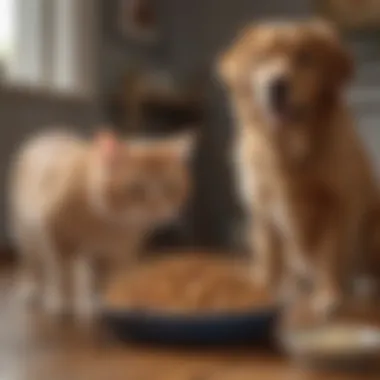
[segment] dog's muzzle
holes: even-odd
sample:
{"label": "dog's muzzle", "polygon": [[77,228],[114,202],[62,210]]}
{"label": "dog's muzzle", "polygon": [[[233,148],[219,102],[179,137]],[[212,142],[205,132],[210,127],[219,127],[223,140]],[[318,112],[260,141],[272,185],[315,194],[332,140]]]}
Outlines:
{"label": "dog's muzzle", "polygon": [[272,112],[278,117],[282,118],[286,118],[289,108],[290,88],[290,84],[288,80],[284,77],[277,77],[269,86],[269,97],[270,107],[272,108]]}

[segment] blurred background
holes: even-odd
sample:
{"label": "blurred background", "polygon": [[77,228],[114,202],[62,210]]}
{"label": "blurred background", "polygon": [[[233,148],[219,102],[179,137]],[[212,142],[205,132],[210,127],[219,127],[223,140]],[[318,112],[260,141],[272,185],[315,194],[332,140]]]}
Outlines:
{"label": "blurred background", "polygon": [[[358,129],[368,147],[378,172],[380,163],[380,0],[0,0],[0,259],[13,256],[6,230],[6,191],[7,170],[14,151],[25,138],[42,128],[62,125],[87,136],[100,126],[107,125],[123,135],[167,135],[191,128],[200,134],[193,166],[195,193],[182,219],[157,235],[152,243],[156,247],[178,246],[202,247],[205,251],[237,252],[243,240],[240,235],[243,218],[235,192],[233,170],[229,157],[233,133],[227,100],[214,72],[214,64],[219,54],[246,24],[276,18],[307,18],[320,16],[332,19],[342,31],[342,35],[356,62],[357,74],[348,94],[349,100],[358,122]],[[229,356],[222,354],[206,355],[201,352],[195,355],[175,350],[169,353],[137,348],[121,351],[106,344],[99,346],[85,345],[78,333],[65,327],[53,328],[52,321],[38,316],[34,319],[17,309],[8,307],[10,298],[3,289],[11,289],[6,277],[0,275],[0,379],[125,379],[127,373],[130,380],[240,380],[253,379],[258,374],[261,379],[311,379],[337,380],[335,376],[303,376],[303,372],[286,365],[286,361],[273,355],[252,354],[244,350],[235,352]],[[344,380],[380,379],[379,375],[372,377],[338,377]]]}
{"label": "blurred background", "polygon": [[369,147],[376,164],[380,163],[380,107],[380,53],[379,2],[368,0],[255,0],[6,0],[0,0],[0,211],[0,243],[3,248],[8,245],[4,222],[5,207],[3,190],[7,167],[11,154],[23,138],[39,128],[54,125],[66,125],[84,134],[107,122],[122,134],[167,134],[187,128],[200,130],[200,140],[194,164],[196,191],[188,212],[178,226],[161,237],[160,244],[198,245],[219,248],[235,247],[239,241],[239,225],[240,215],[234,191],[231,168],[228,162],[228,152],[232,134],[227,103],[213,72],[213,64],[218,54],[246,23],[271,18],[299,18],[324,15],[337,21],[357,63],[357,76],[349,96],[359,122],[359,129]]}

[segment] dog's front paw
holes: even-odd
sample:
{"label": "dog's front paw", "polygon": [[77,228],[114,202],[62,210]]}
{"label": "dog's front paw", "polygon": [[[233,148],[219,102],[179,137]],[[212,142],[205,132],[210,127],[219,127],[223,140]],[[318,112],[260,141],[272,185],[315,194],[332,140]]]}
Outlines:
{"label": "dog's front paw", "polygon": [[295,278],[291,276],[285,276],[280,282],[277,291],[277,295],[278,301],[282,304],[287,305],[292,304],[298,299],[300,295],[302,290],[299,283],[296,278]]}
{"label": "dog's front paw", "polygon": [[319,291],[313,296],[312,301],[312,307],[313,311],[316,315],[318,317],[325,319],[329,317],[335,313],[340,306],[341,302],[341,296],[336,292],[332,290],[325,289]]}

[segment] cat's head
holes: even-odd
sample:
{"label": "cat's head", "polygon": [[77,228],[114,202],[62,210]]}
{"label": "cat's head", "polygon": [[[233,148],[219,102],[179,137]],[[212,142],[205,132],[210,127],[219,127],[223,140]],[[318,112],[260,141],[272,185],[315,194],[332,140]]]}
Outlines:
{"label": "cat's head", "polygon": [[194,135],[187,133],[179,136],[161,139],[147,140],[137,140],[132,139],[121,141],[110,131],[98,132],[92,144],[90,187],[90,200],[94,208],[103,216],[114,221],[149,224],[158,224],[167,222],[176,217],[189,197],[191,189],[190,168],[189,162],[194,148]]}

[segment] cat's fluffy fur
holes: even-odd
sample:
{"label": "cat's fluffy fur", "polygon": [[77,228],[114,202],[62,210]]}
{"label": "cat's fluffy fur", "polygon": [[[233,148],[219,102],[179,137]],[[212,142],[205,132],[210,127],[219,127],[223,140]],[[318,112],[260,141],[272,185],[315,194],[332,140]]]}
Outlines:
{"label": "cat's fluffy fur", "polygon": [[21,147],[10,170],[9,204],[10,208],[10,231],[17,247],[20,251],[23,288],[40,296],[47,310],[56,313],[72,311],[79,316],[92,316],[94,312],[94,284],[96,275],[94,271],[96,261],[101,258],[105,266],[112,265],[115,260],[118,265],[131,260],[150,231],[155,227],[177,216],[189,195],[190,187],[188,158],[192,150],[193,138],[190,134],[157,140],[120,141],[111,132],[101,131],[91,140],[84,140],[66,132],[49,132],[32,138]]}
{"label": "cat's fluffy fur", "polygon": [[[342,98],[343,88],[351,76],[352,64],[333,29],[323,22],[317,20],[308,22],[290,22],[255,25],[248,28],[219,61],[219,71],[228,89],[236,119],[237,135],[235,150],[242,199],[253,220],[249,235],[255,257],[255,280],[273,287],[281,278],[279,290],[294,293],[298,288],[296,279],[302,279],[313,285],[312,303],[315,310],[324,314],[341,300],[349,280],[369,263],[365,246],[368,223],[378,206],[378,189],[368,157],[355,131],[350,114]],[[279,93],[272,92],[278,79],[288,87],[283,104],[278,104]]]}

